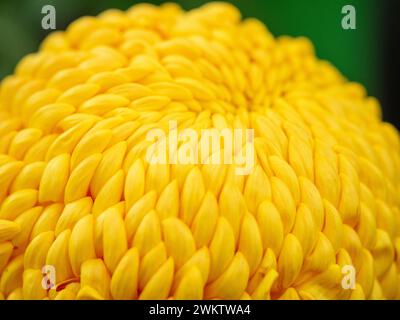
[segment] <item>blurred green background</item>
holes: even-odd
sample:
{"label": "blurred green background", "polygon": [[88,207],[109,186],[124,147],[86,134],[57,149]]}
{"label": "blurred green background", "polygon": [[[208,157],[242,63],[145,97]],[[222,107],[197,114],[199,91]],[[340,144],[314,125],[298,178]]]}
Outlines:
{"label": "blurred green background", "polygon": [[[368,94],[379,97],[382,93],[382,77],[381,36],[381,2],[371,0],[244,0],[229,1],[240,9],[244,17],[255,17],[264,22],[274,35],[280,35],[305,36],[311,39],[315,46],[317,54],[320,58],[331,61],[348,79],[362,83],[367,88]],[[56,22],[58,31],[64,29],[70,22],[83,15],[95,15],[108,8],[115,8],[126,9],[134,4],[143,1],[124,0],[0,0],[0,79],[12,72],[17,62],[26,54],[37,50],[39,43],[49,33],[41,28],[41,22],[43,15],[41,11],[42,6],[49,4],[56,7]],[[357,30],[343,30],[341,26],[342,15],[341,8],[348,3],[355,7],[357,15]],[[208,1],[196,0],[179,0],[178,2],[184,9],[189,9],[199,6]],[[164,1],[145,1],[158,4]]]}

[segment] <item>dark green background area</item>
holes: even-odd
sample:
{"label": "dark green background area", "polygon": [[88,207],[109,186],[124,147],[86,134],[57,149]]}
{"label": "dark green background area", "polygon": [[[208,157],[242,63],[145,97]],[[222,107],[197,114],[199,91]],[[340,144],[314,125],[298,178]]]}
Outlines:
{"label": "dark green background area", "polygon": [[[381,16],[381,2],[372,0],[242,0],[229,1],[241,10],[243,17],[254,17],[263,21],[274,35],[306,36],[314,43],[317,54],[320,58],[331,61],[349,80],[359,82],[366,86],[369,95],[380,97],[382,93],[382,69]],[[70,22],[83,15],[95,15],[108,8],[128,9],[131,5],[142,1],[127,0],[0,0],[0,79],[12,72],[17,62],[28,53],[36,51],[40,42],[49,32],[41,29],[41,7],[47,4],[55,5],[57,21],[57,30],[63,30]],[[342,15],[341,10],[346,3],[355,6],[357,17],[357,30],[343,30],[341,26]],[[196,0],[182,0],[177,1],[184,9],[189,9],[199,6],[208,1]],[[157,4],[164,1],[146,1]]]}

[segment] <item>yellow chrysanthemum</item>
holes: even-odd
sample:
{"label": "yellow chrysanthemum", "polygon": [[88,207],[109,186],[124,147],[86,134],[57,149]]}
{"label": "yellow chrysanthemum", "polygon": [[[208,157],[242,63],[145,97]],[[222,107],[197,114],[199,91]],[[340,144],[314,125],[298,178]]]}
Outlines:
{"label": "yellow chrysanthemum", "polygon": [[[65,32],[55,32],[44,41],[39,52],[25,57],[17,67],[15,73],[1,81],[0,101],[0,298],[11,299],[362,299],[400,298],[400,141],[398,132],[389,124],[382,122],[378,102],[367,95],[360,85],[348,82],[329,63],[316,59],[311,43],[303,38],[273,37],[263,24],[253,19],[241,20],[239,12],[228,4],[212,3],[186,13],[175,5],[137,5],[125,12],[109,10],[96,17],[84,17],[71,24]],[[247,175],[236,175],[236,163],[153,163],[145,160],[150,143],[145,136],[150,131],[158,127],[167,133],[170,120],[177,123],[177,129],[254,129],[254,166]]]}

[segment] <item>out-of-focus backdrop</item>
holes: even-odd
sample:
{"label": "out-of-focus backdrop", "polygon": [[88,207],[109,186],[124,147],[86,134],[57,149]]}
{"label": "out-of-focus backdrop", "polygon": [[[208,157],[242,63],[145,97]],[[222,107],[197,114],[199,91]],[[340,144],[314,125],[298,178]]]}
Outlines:
{"label": "out-of-focus backdrop", "polygon": [[[375,96],[381,101],[385,119],[400,128],[400,116],[397,93],[400,50],[397,43],[400,36],[397,15],[400,11],[400,1],[380,0],[228,0],[241,10],[243,17],[254,17],[264,22],[274,35],[306,36],[313,42],[318,56],[333,63],[349,80],[359,82],[365,86],[369,95]],[[106,9],[113,8],[126,9],[135,4],[143,1],[129,0],[0,0],[0,79],[12,72],[17,62],[26,54],[37,50],[40,43],[49,32],[41,28],[42,13],[41,8],[48,3],[56,8],[56,30],[64,30],[70,22],[83,15],[95,15]],[[342,7],[346,5],[353,5],[356,10],[356,30],[344,30],[341,25],[343,16]],[[190,9],[201,5],[209,1],[199,0],[175,0],[185,9]],[[146,1],[157,5],[165,1]]]}

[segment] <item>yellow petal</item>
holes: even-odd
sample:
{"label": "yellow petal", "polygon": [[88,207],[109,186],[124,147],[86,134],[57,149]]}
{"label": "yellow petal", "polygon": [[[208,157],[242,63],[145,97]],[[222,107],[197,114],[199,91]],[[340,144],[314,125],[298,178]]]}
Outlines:
{"label": "yellow petal", "polygon": [[380,282],[376,279],[375,278],[372,294],[371,292],[370,299],[373,300],[383,300],[384,298],[384,297],[381,286],[379,283]]}
{"label": "yellow petal", "polygon": [[292,231],[293,235],[297,237],[300,242],[302,246],[304,256],[307,256],[314,247],[316,243],[318,235],[318,232],[315,226],[312,214],[306,205],[301,203],[298,208],[295,223]]}
{"label": "yellow petal", "polygon": [[[61,202],[64,196],[64,192],[65,186],[68,180],[69,172],[70,154],[62,154],[49,161],[45,169],[40,183],[39,192],[39,202],[43,203],[51,201],[56,202]],[[57,179],[53,178],[57,176]]]}
{"label": "yellow petal", "polygon": [[140,262],[139,271],[139,288],[141,292],[143,289],[151,278],[156,272],[167,260],[167,254],[165,246],[163,242],[161,242],[152,249],[145,255],[141,258]]}
{"label": "yellow petal", "polygon": [[96,169],[90,183],[90,189],[92,197],[97,197],[100,191],[109,179],[121,168],[122,164],[125,154],[127,146],[125,141],[116,144],[105,151],[103,153],[101,160]]}
{"label": "yellow petal", "polygon": [[247,262],[243,255],[239,251],[232,260],[230,264],[226,270],[213,282],[207,285],[204,295],[206,299],[216,298],[229,299],[239,299],[244,292],[248,281],[249,275],[249,267]]}
{"label": "yellow petal", "polygon": [[253,215],[248,212],[243,219],[240,234],[238,250],[243,254],[247,261],[249,265],[250,277],[255,272],[261,261],[263,252],[263,249],[261,237],[257,222]]}
{"label": "yellow petal", "polygon": [[185,275],[192,267],[196,267],[196,268],[201,274],[202,279],[204,286],[208,281],[210,266],[210,255],[209,251],[207,247],[203,247],[203,248],[199,250],[176,272],[174,279],[173,291],[176,291],[177,286],[179,285],[182,279]]}
{"label": "yellow petal", "polygon": [[162,229],[164,242],[169,256],[170,256],[174,259],[174,263],[177,268],[179,268],[194,254],[195,250],[195,243],[191,232],[187,225],[180,220],[176,218],[169,218],[162,221]]}
{"label": "yellow petal", "polygon": [[230,224],[234,233],[235,241],[236,242],[239,236],[241,222],[247,210],[245,201],[243,196],[238,187],[231,182],[227,182],[224,186],[220,195],[219,202],[219,207],[221,216],[225,217]]}
{"label": "yellow petal", "polygon": [[57,135],[55,134],[51,134],[45,136],[33,145],[26,153],[24,157],[24,162],[29,163],[40,161],[44,161],[49,147],[54,141],[57,137]]}
{"label": "yellow petal", "polygon": [[334,249],[336,253],[339,248],[340,248],[342,244],[343,230],[343,226],[341,217],[339,213],[333,205],[328,202],[329,201],[324,200],[325,216],[325,223],[324,227],[323,232],[328,239],[331,243]]}
{"label": "yellow petal", "polygon": [[78,300],[103,300],[103,298],[99,293],[98,291],[89,286],[85,286],[81,288],[76,298]]}
{"label": "yellow petal", "polygon": [[29,300],[38,300],[42,299],[47,296],[47,292],[42,286],[43,275],[40,269],[25,269],[23,276],[23,285],[22,287],[24,299]]}
{"label": "yellow petal", "polygon": [[35,205],[37,201],[37,197],[38,193],[37,190],[31,189],[22,189],[24,190],[17,191],[13,193],[4,200],[1,207],[0,215],[0,219],[13,220],[17,218],[21,213],[31,208]]}
{"label": "yellow petal", "polygon": [[92,212],[96,216],[108,208],[119,202],[121,198],[123,192],[124,180],[124,175],[123,170],[119,170],[113,175],[103,187],[96,198],[94,202]]}
{"label": "yellow petal", "polygon": [[64,208],[57,222],[55,229],[55,235],[58,236],[62,232],[67,229],[72,229],[78,220],[79,220],[83,217],[89,214],[92,208],[92,200],[90,197],[86,197],[68,204]]}
{"label": "yellow petal", "polygon": [[193,266],[188,270],[182,278],[173,296],[178,300],[201,300],[203,297],[203,289],[204,283],[201,272],[199,271],[197,267]]}
{"label": "yellow petal", "polygon": [[295,288],[289,287],[279,298],[279,300],[300,300],[300,297],[298,293]]}
{"label": "yellow petal", "polygon": [[353,289],[350,298],[350,300],[365,300],[365,295],[362,288],[359,284],[356,284],[354,291]]}
{"label": "yellow petal", "polygon": [[319,232],[318,239],[316,243],[315,247],[313,251],[309,256],[305,258],[304,265],[304,270],[311,270],[317,272],[322,272],[326,270],[330,265],[335,263],[335,253],[333,248],[330,242],[327,238],[323,233]]}
{"label": "yellow petal", "polygon": [[202,203],[193,221],[191,228],[196,245],[197,248],[200,248],[204,246],[208,246],[212,238],[217,224],[218,218],[218,214],[219,210],[217,201],[214,194],[208,191],[205,195]]}
{"label": "yellow petal", "polygon": [[121,300],[131,300],[137,298],[138,278],[139,268],[139,254],[137,248],[132,248],[126,252],[124,256],[120,261],[113,274],[111,281],[111,293],[114,299]]}
{"label": "yellow petal", "polygon": [[23,300],[23,296],[22,287],[20,288],[18,288],[14,290],[8,295],[7,300]]}
{"label": "yellow petal", "polygon": [[3,272],[0,279],[0,291],[6,296],[11,293],[14,289],[22,287],[22,277],[24,268],[23,265],[23,255],[19,255],[10,261],[6,267]]}
{"label": "yellow petal", "polygon": [[81,288],[89,287],[95,290],[97,294],[103,298],[110,299],[110,281],[111,281],[109,272],[106,267],[103,260],[99,259],[91,259],[83,262],[81,266],[81,272],[80,276]]}
{"label": "yellow petal", "polygon": [[21,229],[19,224],[12,221],[0,219],[0,243],[6,241],[13,239],[20,231]]}
{"label": "yellow petal", "polygon": [[84,198],[87,194],[89,187],[91,181],[94,173],[102,157],[101,153],[91,155],[78,164],[74,170],[72,171],[65,188],[65,195],[64,197],[65,203],[69,203]]}
{"label": "yellow petal", "polygon": [[[314,158],[315,156],[315,183],[322,197],[326,198],[329,201],[336,206],[339,200],[339,178],[336,166],[337,160],[336,154],[331,150],[327,147],[319,147],[317,143]],[[342,196],[348,194],[347,187],[342,185]],[[351,218],[353,209],[350,209],[349,213]],[[347,183],[347,182],[342,179],[342,183]],[[353,185],[350,183],[351,187]]]}
{"label": "yellow petal", "polygon": [[163,95],[165,95],[175,100],[189,100],[193,97],[192,96],[189,90],[188,90],[182,86],[175,84],[171,82],[159,82],[152,84],[148,87],[157,93]]}
{"label": "yellow petal", "polygon": [[118,95],[112,94],[100,94],[96,96],[85,101],[80,105],[78,109],[80,112],[101,115],[112,109],[126,106],[129,104],[129,100],[125,98]]}
{"label": "yellow petal", "polygon": [[142,197],[144,193],[145,177],[145,172],[142,161],[138,158],[132,165],[129,169],[126,176],[124,192],[124,196],[126,203],[128,209],[130,209],[135,202]]}
{"label": "yellow petal", "polygon": [[320,193],[316,187],[313,182],[304,177],[300,177],[299,180],[301,195],[301,201],[310,209],[312,213],[314,218],[314,222],[318,230],[322,228],[324,220],[324,209],[323,204]]}
{"label": "yellow petal", "polygon": [[169,164],[163,164],[155,163],[157,164],[150,163],[148,166],[146,173],[145,184],[145,192],[150,192],[148,191],[154,190],[158,192],[161,192],[165,187],[168,183],[170,178],[170,171]]}
{"label": "yellow petal", "polygon": [[141,256],[144,255],[161,242],[162,237],[161,232],[161,228],[159,219],[157,215],[153,209],[145,216],[138,227],[135,235],[132,242],[132,246],[137,247]]}
{"label": "yellow petal", "polygon": [[114,272],[120,260],[124,255],[128,248],[127,241],[126,233],[124,223],[120,214],[115,211],[108,211],[104,218],[103,231],[103,237],[104,259],[106,265],[112,273]]}
{"label": "yellow petal", "polygon": [[161,267],[152,277],[146,285],[141,293],[139,297],[140,300],[159,300],[166,299],[169,295],[171,288],[173,279],[174,269],[174,262],[172,258],[169,258]]}
{"label": "yellow petal", "polygon": [[67,103],[76,106],[80,105],[81,103],[85,101],[89,98],[90,98],[97,93],[100,88],[100,86],[94,83],[83,83],[85,84],[80,84],[73,87],[63,92],[57,100],[58,102]]}
{"label": "yellow petal", "polygon": [[79,276],[82,263],[85,261],[96,257],[94,243],[94,230],[93,215],[86,215],[77,222],[72,230],[69,242],[69,256],[71,264],[72,269],[75,275]]}
{"label": "yellow petal", "polygon": [[[0,201],[2,201],[4,207],[4,203],[3,201],[7,194],[9,186],[13,180],[17,175],[25,164],[21,161],[11,161],[13,162],[6,163],[1,166],[0,167]],[[3,218],[3,210],[0,210],[0,218]],[[25,197],[21,197],[21,199],[25,199]],[[10,214],[10,211],[9,213],[6,214]]]}
{"label": "yellow petal", "polygon": [[138,200],[136,202],[130,209],[127,213],[125,218],[125,222],[127,233],[128,239],[131,240],[135,233],[138,227],[142,221],[145,215],[155,207],[157,196],[155,191],[151,191],[146,194]]}
{"label": "yellow petal", "polygon": [[259,207],[257,214],[257,220],[264,248],[271,248],[275,254],[279,254],[283,243],[284,235],[283,224],[279,212],[274,205],[268,201],[264,201]]}
{"label": "yellow petal", "polygon": [[247,207],[251,213],[255,214],[257,212],[259,204],[264,201],[271,198],[271,186],[268,178],[262,168],[258,164],[247,178],[244,192],[244,196],[246,201]]}
{"label": "yellow petal", "polygon": [[303,176],[313,181],[313,162],[314,164],[312,151],[307,143],[303,138],[293,135],[292,135],[289,140],[288,150],[289,162],[295,172],[296,172],[297,176]]}
{"label": "yellow petal", "polygon": [[36,222],[32,230],[30,238],[32,239],[38,235],[43,232],[50,231],[54,231],[60,215],[63,209],[63,205],[58,203],[57,204],[53,204],[48,206],[45,208]]}
{"label": "yellow petal", "polygon": [[221,275],[234,257],[235,244],[235,240],[232,228],[228,221],[224,217],[220,217],[218,220],[216,230],[213,238],[210,245],[210,253],[211,263],[210,268],[209,281],[213,281]]}
{"label": "yellow petal", "polygon": [[340,178],[341,192],[340,201],[338,209],[342,216],[344,222],[349,225],[354,226],[358,223],[359,216],[359,212],[358,208],[359,204],[359,189],[348,176],[344,174],[340,174]]}
{"label": "yellow petal", "polygon": [[380,281],[383,295],[384,295],[386,299],[392,300],[396,298],[399,286],[399,280],[397,268],[395,263],[392,263],[392,264],[388,271],[383,275],[381,280]]}
{"label": "yellow petal", "polygon": [[17,247],[18,252],[22,252],[25,248],[28,242],[31,231],[34,225],[42,211],[42,207],[36,207],[26,211],[16,218],[15,222],[20,226],[21,230],[11,241],[16,249]]}
{"label": "yellow petal", "polygon": [[[58,292],[56,296],[55,295],[54,300],[75,300],[77,293],[76,291],[71,289],[67,286],[66,288]],[[79,291],[80,287],[79,287],[78,291]]]}
{"label": "yellow petal", "polygon": [[14,248],[11,242],[7,241],[8,242],[4,242],[0,243],[0,272],[2,272],[4,267],[6,266],[9,260],[10,259]]}
{"label": "yellow petal", "polygon": [[47,231],[39,234],[30,242],[25,251],[24,260],[24,269],[41,269],[45,264],[46,258],[49,250],[54,240],[54,231]]}
{"label": "yellow petal", "polygon": [[67,116],[72,114],[75,112],[75,108],[71,105],[63,103],[53,103],[42,107],[35,112],[32,116],[29,121],[29,126],[33,128],[37,128],[41,130],[45,133],[50,133],[59,121]]}
{"label": "yellow petal", "polygon": [[275,177],[272,177],[271,180],[272,196],[272,200],[276,207],[280,213],[284,228],[285,233],[289,232],[293,227],[295,221],[296,211],[296,207],[293,199],[289,190],[285,184],[279,179]]}
{"label": "yellow petal", "polygon": [[[272,270],[276,270],[277,268],[277,261],[275,253],[270,249],[267,249],[265,252],[261,262],[259,266],[254,274],[249,281],[247,287],[247,292],[251,294],[252,294],[263,280],[264,279],[266,274],[272,269]],[[274,281],[273,284],[275,283]]]}
{"label": "yellow petal", "polygon": [[82,137],[90,128],[93,124],[93,119],[88,119],[86,120],[82,120],[72,127],[66,130],[61,134],[52,142],[47,151],[45,160],[48,161],[59,155],[66,153],[71,154],[77,144]]}
{"label": "yellow petal", "polygon": [[378,199],[376,203],[377,203],[377,213],[376,217],[377,227],[382,229],[388,232],[389,236],[394,239],[396,232],[396,220],[395,222],[397,212],[391,209],[386,203],[379,199]]}
{"label": "yellow petal", "polygon": [[291,286],[296,279],[300,272],[303,264],[303,254],[301,245],[297,238],[292,234],[288,234],[285,238],[283,244],[281,252],[278,261],[278,270],[280,278],[279,281],[282,288],[287,288]]}
{"label": "yellow petal", "polygon": [[265,276],[251,295],[252,299],[261,300],[270,300],[271,298],[270,293],[271,295],[271,289],[278,277],[278,273],[277,271],[273,269],[269,269],[269,270],[265,275]]}
{"label": "yellow petal", "polygon": [[20,190],[27,189],[38,189],[41,179],[43,173],[46,165],[46,163],[42,161],[38,161],[26,165],[21,171],[15,179],[12,184],[10,188],[10,192],[13,193]]}
{"label": "yellow petal", "polygon": [[[196,167],[189,172],[182,189],[181,198],[181,210],[180,215],[183,221],[189,225],[192,223],[193,219],[199,208],[205,194],[205,190],[202,176],[200,170]],[[194,185],[197,188],[193,188]]]}
{"label": "yellow petal", "polygon": [[227,166],[218,164],[206,163],[201,167],[202,175],[204,178],[204,182],[207,187],[210,191],[214,193],[215,196],[218,196],[223,186],[227,171]]}
{"label": "yellow petal", "polygon": [[374,257],[374,264],[377,278],[378,277],[382,276],[390,267],[393,260],[394,254],[394,250],[393,245],[386,231],[377,228],[377,239],[376,244],[374,248],[371,253]]}
{"label": "yellow petal", "polygon": [[112,134],[111,130],[104,129],[102,130],[90,131],[86,133],[83,137],[78,143],[73,152],[71,156],[71,171],[83,160],[91,155],[98,153],[102,153],[105,148],[109,142],[111,138]]}
{"label": "yellow petal", "polygon": [[73,274],[69,259],[69,254],[68,249],[71,231],[68,229],[60,233],[55,240],[51,246],[48,252],[46,260],[46,265],[54,266],[56,273],[55,277],[56,284],[60,283],[65,280],[72,278]]}
{"label": "yellow petal", "polygon": [[157,213],[160,217],[161,220],[172,217],[177,217],[179,208],[179,195],[178,184],[176,180],[174,180],[167,185],[161,193],[158,200],[155,208]]}
{"label": "yellow petal", "polygon": [[343,274],[339,265],[335,264],[330,266],[327,270],[321,273],[317,274],[312,278],[304,283],[303,283],[296,288],[301,298],[306,300],[313,299],[313,300],[317,299],[321,300],[332,299],[348,299],[351,293],[351,290],[343,289],[341,283],[343,278]]}
{"label": "yellow petal", "polygon": [[369,251],[365,249],[363,249],[361,261],[361,266],[357,271],[356,278],[357,282],[361,285],[362,288],[366,298],[368,298],[370,295],[372,291],[374,283],[374,262],[373,257]]}
{"label": "yellow petal", "polygon": [[269,156],[269,162],[273,171],[275,175],[287,185],[296,203],[298,203],[300,199],[300,189],[298,179],[296,174],[291,166],[284,160],[277,156]]}

